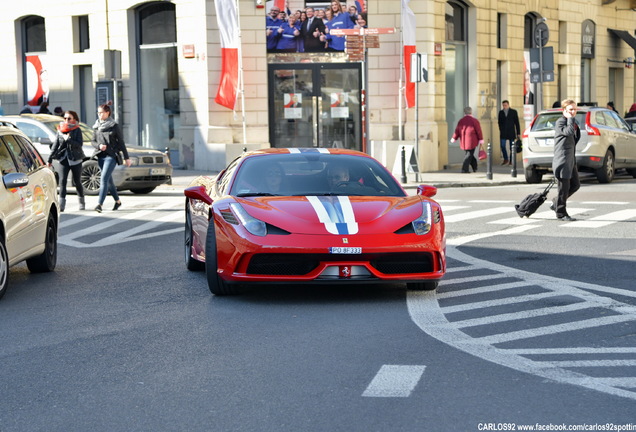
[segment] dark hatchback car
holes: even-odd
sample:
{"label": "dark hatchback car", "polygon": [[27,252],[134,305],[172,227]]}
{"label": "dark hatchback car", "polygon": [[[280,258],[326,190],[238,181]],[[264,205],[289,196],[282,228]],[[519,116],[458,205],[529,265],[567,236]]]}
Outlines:
{"label": "dark hatchback car", "polygon": [[[126,145],[132,164],[129,168],[124,165],[117,166],[113,174],[113,179],[118,190],[129,190],[134,193],[145,194],[152,192],[159,185],[170,182],[173,169],[167,154],[157,150],[128,144]],[[50,153],[51,146],[55,139],[57,128],[61,120],[59,116],[43,114],[22,114],[20,115],[0,116],[0,121],[7,121],[14,124],[27,135],[46,162]],[[93,136],[93,129],[84,123],[80,123],[84,142],[84,151],[86,158],[82,167],[81,181],[87,195],[96,195],[99,191],[101,170],[96,159],[92,157],[94,149],[90,144]],[[69,186],[72,182],[72,176],[69,176]]]}
{"label": "dark hatchback car", "polygon": [[[605,108],[589,107],[579,107],[576,118],[581,130],[581,137],[576,147],[576,160],[579,171],[593,172],[600,183],[608,183],[613,181],[617,169],[626,169],[629,174],[636,177],[636,134],[631,125],[613,111]],[[554,127],[556,122],[562,115],[562,111],[558,109],[544,110],[536,115],[530,126],[523,134],[523,162],[526,181],[530,183],[540,183],[543,175],[551,171],[554,149]]]}

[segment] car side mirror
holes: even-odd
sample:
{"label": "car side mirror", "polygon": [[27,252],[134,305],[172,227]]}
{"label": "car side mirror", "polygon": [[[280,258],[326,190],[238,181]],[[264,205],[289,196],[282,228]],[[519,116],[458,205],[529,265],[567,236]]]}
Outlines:
{"label": "car side mirror", "polygon": [[10,173],[3,176],[3,183],[7,189],[13,189],[23,187],[29,184],[29,179],[27,175],[22,173]]}
{"label": "car side mirror", "polygon": [[437,187],[430,185],[419,185],[417,188],[417,194],[431,198],[437,194]]}
{"label": "car side mirror", "polygon": [[189,198],[197,200],[202,201],[208,205],[211,205],[213,201],[207,193],[205,186],[200,185],[196,186],[189,187],[184,190],[184,195]]}

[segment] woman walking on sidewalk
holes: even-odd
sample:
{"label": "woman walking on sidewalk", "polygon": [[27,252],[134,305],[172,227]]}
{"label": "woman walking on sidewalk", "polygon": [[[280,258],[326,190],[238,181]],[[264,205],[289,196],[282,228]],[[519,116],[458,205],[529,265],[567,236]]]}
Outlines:
{"label": "woman walking on sidewalk", "polygon": [[85,158],[82,146],[83,142],[82,133],[79,127],[79,121],[78,114],[74,111],[68,111],[63,112],[63,120],[58,127],[56,139],[51,148],[51,152],[48,161],[50,167],[53,160],[58,160],[60,165],[59,173],[60,183],[60,212],[65,210],[67,190],[67,183],[69,171],[72,172],[73,181],[78,195],[79,203],[79,210],[85,210],[85,203],[84,190],[81,181],[82,163]]}
{"label": "woman walking on sidewalk", "polygon": [[[115,201],[115,204],[112,210],[116,210],[122,205],[112,177],[113,172],[117,164],[125,163],[128,167],[131,165],[121,129],[115,120],[111,118],[111,108],[109,104],[103,104],[98,107],[97,113],[98,117],[93,127],[94,133],[92,145],[95,147],[99,165],[101,170],[101,174],[98,204],[94,210],[101,213],[103,204],[109,191]],[[123,161],[118,161],[119,152],[123,153]]]}
{"label": "woman walking on sidewalk", "polygon": [[472,116],[472,107],[465,107],[464,112],[465,116],[460,120],[451,139],[451,143],[454,143],[458,138],[460,141],[460,148],[465,151],[465,156],[462,167],[462,173],[469,173],[469,166],[472,166],[474,172],[476,172],[478,167],[478,162],[474,155],[475,150],[479,144],[483,144],[483,135],[480,123],[476,118]]}

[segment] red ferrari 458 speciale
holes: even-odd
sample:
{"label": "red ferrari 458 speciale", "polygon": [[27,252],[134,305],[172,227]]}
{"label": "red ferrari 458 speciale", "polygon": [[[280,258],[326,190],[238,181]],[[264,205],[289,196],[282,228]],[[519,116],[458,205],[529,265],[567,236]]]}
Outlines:
{"label": "red ferrari 458 speciale", "polygon": [[417,188],[417,195],[409,196],[388,170],[368,154],[350,150],[315,148],[280,148],[246,152],[233,161],[215,177],[200,176],[186,189],[185,258],[187,269],[206,271],[209,288],[216,295],[236,294],[241,284],[257,282],[264,283],[300,282],[370,283],[403,281],[409,289],[434,290],[446,271],[444,219],[440,205],[430,198],[436,194],[436,187],[423,185]]}

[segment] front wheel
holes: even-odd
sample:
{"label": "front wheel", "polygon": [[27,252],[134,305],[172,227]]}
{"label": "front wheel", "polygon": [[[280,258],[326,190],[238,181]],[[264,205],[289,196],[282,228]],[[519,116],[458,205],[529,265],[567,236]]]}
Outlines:
{"label": "front wheel", "polygon": [[433,291],[437,289],[438,285],[438,281],[428,281],[426,282],[410,282],[406,284],[408,290],[421,291]]}
{"label": "front wheel", "polygon": [[6,250],[4,235],[0,232],[0,299],[4,295],[7,289],[8,285],[9,262],[8,257],[7,248]]}
{"label": "front wheel", "polygon": [[57,224],[53,214],[49,214],[46,228],[44,241],[45,245],[45,249],[41,255],[31,258],[26,260],[27,268],[33,273],[50,272],[54,270],[56,266],[57,254]]}
{"label": "front wheel", "polygon": [[101,170],[97,161],[93,160],[88,160],[83,163],[82,167],[81,176],[81,181],[86,195],[97,195],[99,192],[101,180]]}
{"label": "front wheel", "polygon": [[218,274],[218,264],[216,238],[214,220],[212,217],[208,226],[206,244],[206,260],[205,264],[206,274],[209,290],[215,295],[221,296],[226,295],[234,295],[238,293],[236,285],[227,284]]}
{"label": "front wheel", "polygon": [[609,183],[613,180],[615,172],[615,161],[613,152],[610,150],[608,150],[603,161],[603,165],[596,171],[596,175],[599,183]]}
{"label": "front wheel", "polygon": [[193,242],[193,233],[192,218],[190,210],[190,206],[187,202],[186,207],[185,235],[184,241],[185,243],[185,256],[186,268],[191,271],[199,271],[204,269],[204,263],[193,258],[192,252]]}

